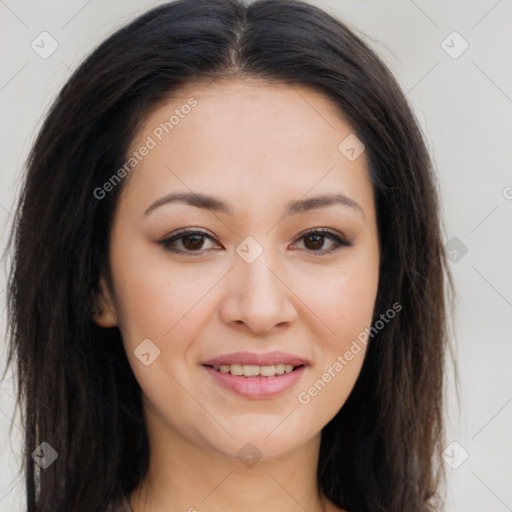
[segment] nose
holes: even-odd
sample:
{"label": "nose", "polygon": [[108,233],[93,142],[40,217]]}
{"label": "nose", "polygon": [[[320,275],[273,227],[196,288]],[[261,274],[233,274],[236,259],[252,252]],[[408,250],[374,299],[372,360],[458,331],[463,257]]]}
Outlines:
{"label": "nose", "polygon": [[235,262],[233,270],[228,274],[229,280],[226,293],[220,309],[220,316],[225,323],[238,328],[245,326],[252,332],[260,335],[269,333],[278,328],[283,329],[297,318],[297,311],[293,304],[294,293],[287,285],[284,275],[266,257],[266,250],[255,261],[248,263],[239,257]]}

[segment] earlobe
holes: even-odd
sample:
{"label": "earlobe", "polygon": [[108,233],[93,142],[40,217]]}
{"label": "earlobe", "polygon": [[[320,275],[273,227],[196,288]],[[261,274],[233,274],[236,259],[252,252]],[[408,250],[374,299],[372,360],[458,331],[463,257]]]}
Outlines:
{"label": "earlobe", "polygon": [[98,290],[96,298],[96,307],[93,313],[92,320],[101,327],[112,327],[117,326],[117,317],[112,297],[107,284],[103,276],[101,276],[99,281]]}

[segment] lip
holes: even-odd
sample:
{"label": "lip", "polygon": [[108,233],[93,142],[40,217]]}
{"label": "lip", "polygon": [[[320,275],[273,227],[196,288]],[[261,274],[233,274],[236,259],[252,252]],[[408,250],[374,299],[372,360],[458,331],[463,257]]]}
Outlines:
{"label": "lip", "polygon": [[268,398],[276,396],[293,387],[298,381],[306,370],[306,366],[301,366],[289,373],[272,377],[255,376],[255,377],[236,376],[229,373],[222,373],[209,366],[203,365],[204,369],[208,372],[219,385],[237,395],[253,399]]}
{"label": "lip", "polygon": [[214,366],[237,364],[242,365],[247,365],[268,366],[278,364],[287,364],[295,366],[309,366],[309,361],[300,357],[280,351],[275,351],[263,353],[237,352],[223,355],[206,361],[202,363],[203,365]]}

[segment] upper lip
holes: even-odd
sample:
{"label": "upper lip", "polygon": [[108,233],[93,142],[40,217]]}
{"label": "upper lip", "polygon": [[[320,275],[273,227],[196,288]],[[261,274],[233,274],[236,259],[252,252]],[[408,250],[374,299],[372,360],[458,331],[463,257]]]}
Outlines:
{"label": "upper lip", "polygon": [[272,352],[259,353],[242,352],[238,352],[222,355],[212,359],[210,359],[202,363],[204,365],[215,366],[236,364],[243,365],[248,365],[267,366],[279,364],[288,364],[294,366],[309,365],[309,362],[305,359],[288,353],[277,351]]}

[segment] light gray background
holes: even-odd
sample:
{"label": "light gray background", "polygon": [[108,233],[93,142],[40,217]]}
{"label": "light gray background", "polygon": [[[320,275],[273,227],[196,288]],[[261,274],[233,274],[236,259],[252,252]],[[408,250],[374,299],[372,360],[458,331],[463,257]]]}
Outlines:
{"label": "light gray background", "polygon": [[[460,413],[455,400],[453,384],[450,379],[449,440],[459,443],[448,447],[446,460],[457,466],[467,451],[468,457],[456,470],[449,466],[449,512],[500,512],[512,509],[512,376],[511,367],[512,307],[512,0],[464,1],[428,1],[424,0],[312,1],[338,15],[360,32],[394,72],[412,104],[431,148],[442,189],[443,213],[446,226],[445,243],[456,237],[467,247],[467,253],[451,263],[458,294],[455,324],[458,336],[458,353],[462,391]],[[1,36],[0,95],[1,122],[0,223],[3,250],[12,206],[19,187],[19,173],[47,107],[79,61],[110,33],[159,1],[32,1],[0,0],[0,32]],[[13,416],[14,406],[11,374],[0,388],[0,512],[23,511],[23,482],[18,475],[21,433],[18,418]],[[44,60],[30,46],[46,30],[59,43],[56,51]],[[0,299],[4,313],[5,269],[0,278]],[[459,36],[450,36],[455,30],[470,45],[464,53],[453,59],[465,44]],[[0,345],[0,363],[5,364],[5,342]],[[5,314],[2,314],[0,328],[5,332]],[[12,436],[7,435],[12,421]]]}

